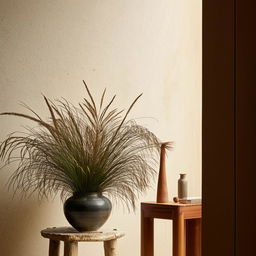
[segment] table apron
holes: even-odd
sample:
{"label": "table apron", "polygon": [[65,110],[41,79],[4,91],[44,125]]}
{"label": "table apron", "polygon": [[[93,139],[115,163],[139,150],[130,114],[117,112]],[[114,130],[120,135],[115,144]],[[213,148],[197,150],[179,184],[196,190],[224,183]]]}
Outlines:
{"label": "table apron", "polygon": [[[147,218],[165,219],[173,220],[175,217],[175,213],[173,212],[167,212],[169,213],[163,212],[157,212],[141,211],[142,217]],[[185,220],[190,219],[201,219],[201,217],[202,217],[200,213],[187,213],[183,214]]]}

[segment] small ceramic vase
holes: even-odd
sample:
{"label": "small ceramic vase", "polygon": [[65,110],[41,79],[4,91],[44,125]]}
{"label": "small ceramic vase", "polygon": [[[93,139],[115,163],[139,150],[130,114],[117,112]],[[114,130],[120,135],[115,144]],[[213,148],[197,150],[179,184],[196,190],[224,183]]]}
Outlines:
{"label": "small ceramic vase", "polygon": [[188,195],[187,190],[188,190],[187,187],[188,187],[187,185],[186,174],[180,174],[180,179],[178,181],[178,197],[179,199],[183,199],[187,197],[188,196],[187,193]]}

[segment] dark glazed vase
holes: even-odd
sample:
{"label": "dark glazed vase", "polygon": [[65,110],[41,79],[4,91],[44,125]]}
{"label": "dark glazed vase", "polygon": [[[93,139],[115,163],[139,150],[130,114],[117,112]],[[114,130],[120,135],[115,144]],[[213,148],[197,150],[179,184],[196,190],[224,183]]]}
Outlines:
{"label": "dark glazed vase", "polygon": [[112,205],[109,199],[104,196],[100,193],[88,193],[84,195],[74,195],[66,200],[64,204],[64,212],[65,216],[70,224],[77,230],[81,232],[88,231],[95,231],[101,227],[106,221],[111,213]]}

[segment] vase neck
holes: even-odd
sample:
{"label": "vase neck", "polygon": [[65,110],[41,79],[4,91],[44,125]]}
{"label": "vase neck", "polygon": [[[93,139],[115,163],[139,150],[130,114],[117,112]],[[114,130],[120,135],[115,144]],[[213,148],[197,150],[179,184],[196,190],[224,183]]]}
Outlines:
{"label": "vase neck", "polygon": [[102,193],[100,192],[88,192],[82,193],[76,192],[78,193],[74,193],[73,196],[76,197],[86,197],[84,196],[88,197],[92,197],[90,198],[102,196]]}
{"label": "vase neck", "polygon": [[180,178],[183,179],[187,178],[186,177],[186,174],[180,174]]}

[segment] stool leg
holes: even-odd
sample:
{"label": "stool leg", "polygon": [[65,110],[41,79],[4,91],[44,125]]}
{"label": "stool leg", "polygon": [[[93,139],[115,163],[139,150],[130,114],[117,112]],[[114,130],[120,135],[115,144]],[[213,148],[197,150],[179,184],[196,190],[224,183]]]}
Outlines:
{"label": "stool leg", "polygon": [[73,242],[67,241],[65,242],[64,243],[64,256],[78,256],[78,244],[77,242]]}
{"label": "stool leg", "polygon": [[50,238],[49,245],[49,256],[59,256],[60,246],[60,241],[56,240],[51,240]]}
{"label": "stool leg", "polygon": [[117,239],[113,239],[115,240],[104,241],[104,246],[105,256],[118,256],[117,247]]}

